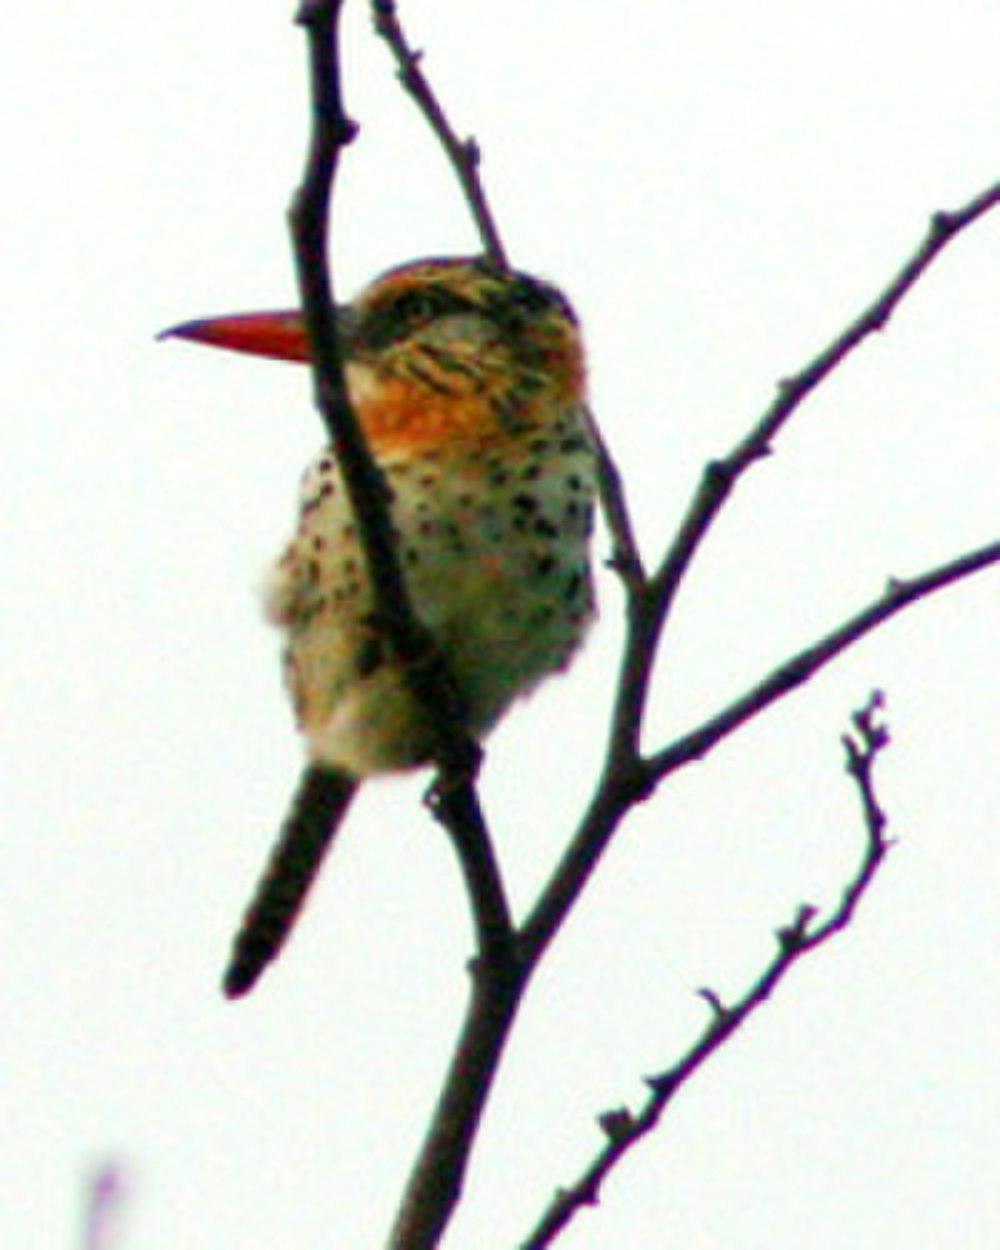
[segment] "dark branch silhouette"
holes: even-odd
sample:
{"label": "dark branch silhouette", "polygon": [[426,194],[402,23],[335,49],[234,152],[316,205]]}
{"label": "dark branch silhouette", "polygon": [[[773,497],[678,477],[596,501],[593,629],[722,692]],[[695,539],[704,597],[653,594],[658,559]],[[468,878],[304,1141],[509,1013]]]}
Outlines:
{"label": "dark branch silhouette", "polygon": [[890,742],[886,727],[875,720],[884,700],[878,692],[852,717],[854,732],[842,736],[847,759],[846,769],[859,791],[866,834],[865,848],[857,870],[845,887],[839,903],[824,921],[817,922],[819,913],[812,904],[801,904],[791,922],[777,931],[777,951],[750,987],[733,1003],[726,1005],[716,991],[705,987],[699,991],[711,1014],[700,1036],[683,1055],[663,1071],[645,1079],[649,1094],[637,1112],[619,1106],[597,1117],[606,1140],[591,1162],[571,1185],[558,1191],[540,1220],[522,1244],[519,1250],[540,1250],[551,1245],[579,1211],[598,1202],[602,1182],[642,1138],[655,1129],[677,1094],[770,997],[794,966],[845,928],[852,920],[891,845],[884,834],[888,821],[878,802],[873,782],[877,756]]}
{"label": "dark branch silhouette", "polygon": [[661,781],[687,764],[703,759],[719,742],[817,674],[844,651],[910,605],[985,568],[1000,564],[1000,542],[995,542],[904,582],[893,581],[878,599],[787,660],[751,688],[693,730],[646,758],[622,756],[613,741],[609,747],[609,767],[587,814],[570,843],[566,854],[519,932],[522,951],[533,961],[560,927],[591,876],[625,814],[634,803],[648,796]]}
{"label": "dark branch silhouette", "polygon": [[421,68],[420,63],[423,54],[411,46],[401,26],[394,0],[372,0],[373,19],[376,31],[387,43],[396,62],[399,79],[440,142],[456,176],[483,244],[484,253],[500,268],[509,269],[508,259],[478,171],[481,157],[479,146],[473,138],[459,139],[430,83]]}
{"label": "dark branch silhouette", "polygon": [[[780,384],[775,400],[725,457],[708,463],[676,534],[648,585],[629,575],[625,579],[628,598],[627,617],[630,631],[614,713],[612,739],[617,751],[636,753],[653,664],[673,604],[686,573],[723,506],[747,470],[771,452],[774,439],[815,388],[845,362],[866,338],[885,327],[897,306],[951,240],[1000,203],[1000,183],[996,183],[955,211],[935,213],[923,241],[872,303],[801,370]],[[636,550],[622,494],[616,494],[605,508],[606,520],[618,546],[627,552]],[[607,477],[615,473],[612,465],[604,470]],[[624,567],[633,569],[637,566],[626,559]]]}
{"label": "dark branch silhouette", "polygon": [[[803,683],[855,642],[918,600],[1000,560],[1000,544],[992,544],[906,582],[892,583],[886,594],[789,660],[699,727],[646,758],[640,752],[642,723],[652,667],[675,598],[707,533],[745,471],[769,451],[773,440],[809,394],[887,319],[949,241],[1000,201],[998,184],[953,213],[937,213],[926,238],[878,298],[802,371],[781,385],[777,398],[726,458],[708,465],[674,541],[651,576],[644,569],[617,467],[600,440],[602,502],[613,545],[612,562],[625,585],[628,628],[603,775],[566,853],[520,928],[512,933],[502,879],[471,783],[477,751],[462,728],[461,700],[435,650],[408,605],[388,522],[384,486],[357,430],[344,385],[326,256],[326,227],[332,183],[340,151],[354,134],[340,99],[337,26],[342,0],[306,0],[299,17],[309,36],[313,87],[313,138],[305,177],[291,212],[303,305],[313,344],[318,401],[349,484],[375,585],[381,626],[411,672],[414,689],[432,714],[441,740],[433,808],[450,832],[462,865],[476,922],[480,958],[474,964],[469,1008],[423,1145],[418,1153],[390,1239],[393,1250],[428,1250],[437,1245],[459,1200],[469,1155],[507,1039],[534,970],[566,918],[622,819],[663,780]],[[855,735],[845,739],[850,769],[862,796],[869,839],[867,854],[836,910],[818,925],[815,911],[805,906],[779,935],[779,951],[739,1002],[727,1008],[712,990],[702,994],[713,1013],[704,1033],[686,1056],[650,1081],[650,1098],[641,1112],[611,1111],[601,1118],[608,1142],[591,1170],[552,1207],[528,1247],[547,1245],[576,1209],[595,1198],[599,1181],[636,1140],[654,1126],[674,1093],[770,994],[797,960],[848,925],[884,854],[883,821],[873,790],[872,767],[886,740],[871,707],[855,718]],[[480,181],[478,146],[457,137],[400,26],[395,3],[372,0],[376,29],[393,51],[403,84],[435,132],[458,178],[488,256],[501,268],[508,263]]]}

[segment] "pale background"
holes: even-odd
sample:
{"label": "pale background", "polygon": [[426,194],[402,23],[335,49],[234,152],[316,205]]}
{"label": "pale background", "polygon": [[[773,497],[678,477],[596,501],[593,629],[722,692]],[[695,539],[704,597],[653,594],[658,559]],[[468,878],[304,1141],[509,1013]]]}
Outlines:
{"label": "pale background", "polygon": [[[304,372],[153,341],[157,329],[188,316],[287,302],[292,290],[283,214],[303,148],[303,44],[284,4],[38,0],[7,7],[2,72],[4,197],[2,733],[0,740],[0,1246],[14,1250],[76,1246],[83,1177],[108,1156],[127,1171],[119,1250],[366,1250],[380,1241],[428,1112],[466,990],[467,914],[449,847],[417,806],[420,780],[371,788],[356,813],[287,957],[247,1003],[225,1004],[216,989],[230,935],[279,821],[300,757],[254,586],[291,523],[296,476],[320,441]],[[916,609],[682,778],[631,821],[535,987],[507,1060],[449,1247],[483,1250],[517,1245],[543,1202],[598,1146],[597,1111],[640,1098],[642,1075],[667,1066],[703,1023],[698,985],[735,995],[772,952],[772,933],[803,900],[833,900],[863,839],[838,742],[846,717],[876,683],[888,689],[895,744],[879,780],[900,843],[850,934],[810,962],[683,1098],[660,1137],[640,1148],[561,1244],[569,1249],[986,1250],[1000,1243],[997,854],[1000,582],[995,572]],[[590,336],[594,400],[627,474],[650,551],[670,532],[706,458],[726,450],[791,373],[871,297],[917,242],[933,209],[954,207],[997,177],[1000,15],[996,0],[660,0],[621,5],[602,0],[411,1],[402,12],[461,130],[477,133],[505,238],[517,263],[559,279],[575,297]],[[754,472],[706,547],[677,619],[649,741],[660,743],[879,591],[887,574],[906,575],[996,535],[1000,218],[960,240],[891,324],[800,415],[774,459]],[[364,133],[342,168],[335,258],[343,295],[392,262],[475,246],[462,203],[355,0],[349,5],[347,94]],[[596,760],[619,632],[617,586],[605,578],[602,622],[574,673],[513,715],[493,741],[483,788],[516,901],[526,903],[562,843]]]}

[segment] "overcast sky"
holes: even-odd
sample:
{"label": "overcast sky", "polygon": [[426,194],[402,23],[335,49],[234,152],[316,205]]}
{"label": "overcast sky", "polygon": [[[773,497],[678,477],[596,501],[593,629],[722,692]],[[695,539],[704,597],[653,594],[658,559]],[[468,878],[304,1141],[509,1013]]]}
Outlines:
{"label": "overcast sky", "polygon": [[[302,39],[283,4],[37,0],[6,12],[0,97],[5,124],[3,407],[2,721],[0,735],[0,1246],[75,1248],[84,1176],[104,1158],[120,1163],[128,1189],[116,1250],[362,1250],[379,1245],[437,1087],[466,990],[467,913],[451,851],[418,805],[423,778],[368,788],[286,956],[247,1002],[227,1004],[216,989],[230,937],[282,814],[301,757],[256,586],[291,525],[298,474],[321,440],[304,371],[153,341],[158,329],[187,317],[289,302],[293,289],[283,213],[300,166],[305,126]],[[883,686],[895,741],[878,780],[899,843],[851,932],[810,962],[683,1096],[659,1136],[638,1149],[560,1244],[571,1250],[858,1250],[993,1246],[1000,1217],[998,886],[1000,574],[991,573],[915,609],[662,792],[630,821],[534,988],[494,1097],[449,1248],[515,1247],[547,1198],[598,1148],[597,1112],[642,1098],[642,1076],[668,1066],[704,1023],[699,985],[735,997],[772,952],[773,933],[803,901],[835,901],[864,839],[838,739],[851,710]],[[789,375],[861,309],[915,247],[933,210],[956,207],[998,177],[1000,9],[993,0],[660,0],[622,5],[603,0],[411,0],[402,11],[459,129],[477,134],[501,227],[515,262],[565,286],[588,331],[593,399],[629,482],[645,549],[661,549],[708,458],[726,452]],[[821,390],[731,503],[688,584],[662,664],[647,745],[661,744],[879,592],[884,583],[996,537],[1000,457],[1000,215],[958,240],[882,334]],[[338,183],[334,262],[344,296],[386,266],[422,254],[473,250],[476,240],[444,164],[398,88],[360,0],[348,3],[346,94],[362,129]],[[620,594],[606,575],[600,623],[575,670],[519,709],[493,738],[482,788],[516,905],[527,906],[564,842],[598,757],[620,631]]]}

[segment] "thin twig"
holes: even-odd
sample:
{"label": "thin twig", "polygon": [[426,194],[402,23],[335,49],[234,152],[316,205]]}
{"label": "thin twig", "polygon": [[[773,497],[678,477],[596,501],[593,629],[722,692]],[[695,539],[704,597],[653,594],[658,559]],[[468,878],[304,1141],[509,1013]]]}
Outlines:
{"label": "thin twig", "polygon": [[752,688],[696,728],[649,757],[646,763],[651,781],[659,781],[682,766],[701,758],[724,738],[795,688],[806,682],[847,649],[912,604],[971,575],[1000,563],[1000,540],[983,546],[907,580],[891,579],[880,597],[780,665]]}
{"label": "thin twig", "polygon": [[[375,30],[387,43],[397,64],[399,78],[438,140],[458,179],[486,254],[498,266],[507,270],[510,266],[480,173],[481,150],[474,139],[460,140],[432,86],[420,66],[423,53],[413,48],[402,29],[395,0],[371,0]],[[610,564],[630,587],[638,587],[644,581],[645,574],[627,505],[621,477],[605,440],[592,413],[588,411],[587,422],[597,454],[598,480],[601,507],[613,544]]]}
{"label": "thin twig", "polygon": [[628,504],[622,477],[592,410],[588,407],[584,413],[592,444],[597,452],[598,491],[602,513],[612,541],[612,552],[608,564],[621,578],[627,590],[635,595],[641,593],[645,585],[646,575]]}
{"label": "thin twig", "polygon": [[885,838],[886,818],[878,803],[874,787],[874,768],[878,754],[889,744],[887,730],[875,721],[876,712],[882,705],[882,696],[876,693],[862,710],[853,715],[855,734],[844,735],[848,770],[861,796],[867,842],[858,869],[842,893],[840,901],[824,922],[816,924],[817,910],[807,903],[800,906],[791,922],[779,931],[777,950],[753,984],[733,1003],[726,1005],[714,990],[698,991],[710,1007],[710,1016],[701,1034],[684,1055],[664,1071],[645,1080],[649,1091],[643,1106],[635,1113],[623,1107],[597,1117],[606,1139],[592,1161],[569,1187],[559,1190],[519,1250],[541,1250],[551,1246],[581,1208],[598,1203],[602,1182],[639,1140],[654,1129],[676,1095],[769,998],[796,963],[850,925],[859,904],[871,885],[891,843]]}
{"label": "thin twig", "polygon": [[1000,204],[1000,182],[991,185],[960,208],[933,214],[923,240],[873,302],[803,368],[779,384],[777,395],[760,419],[723,459],[710,465],[675,540],[667,552],[656,576],[663,593],[669,595],[679,582],[726,496],[746,469],[770,453],[772,441],[803,402],[868,337],[884,329],[897,307],[947,245],[962,231]]}
{"label": "thin twig", "polygon": [[480,236],[485,254],[500,269],[509,269],[509,263],[479,172],[481,152],[474,138],[461,140],[449,121],[437,96],[420,66],[422,53],[411,46],[400,23],[394,0],[372,0],[373,20],[376,31],[387,43],[397,64],[399,78],[440,142],[457,178]]}

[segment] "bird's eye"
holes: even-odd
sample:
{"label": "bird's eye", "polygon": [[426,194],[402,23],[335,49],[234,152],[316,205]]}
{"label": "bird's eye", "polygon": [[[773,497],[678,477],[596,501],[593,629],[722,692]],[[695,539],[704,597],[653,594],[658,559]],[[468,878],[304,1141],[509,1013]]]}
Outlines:
{"label": "bird's eye", "polygon": [[392,304],[395,315],[401,323],[411,326],[447,313],[458,311],[466,307],[465,301],[440,287],[426,287],[407,291]]}
{"label": "bird's eye", "polygon": [[429,319],[435,316],[438,310],[434,299],[429,291],[415,290],[407,293],[395,302],[393,310],[399,322],[410,326]]}
{"label": "bird's eye", "polygon": [[404,338],[418,327],[444,315],[468,311],[472,307],[465,299],[442,287],[423,287],[406,290],[396,298],[381,304],[370,312],[361,328],[361,337],[368,346],[378,349]]}

